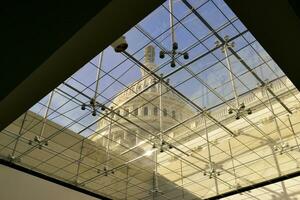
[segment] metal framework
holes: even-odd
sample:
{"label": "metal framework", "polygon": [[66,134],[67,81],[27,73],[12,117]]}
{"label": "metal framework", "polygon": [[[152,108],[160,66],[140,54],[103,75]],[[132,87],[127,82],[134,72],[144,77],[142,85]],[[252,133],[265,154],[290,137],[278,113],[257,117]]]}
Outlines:
{"label": "metal framework", "polygon": [[168,51],[164,50],[161,50],[159,54],[159,56],[161,59],[165,58],[165,55],[169,55],[171,58],[171,59],[170,65],[173,69],[176,65],[175,57],[178,56],[183,56],[184,59],[189,59],[189,55],[188,52],[178,51],[178,44],[175,39],[175,32],[174,23],[173,4],[173,0],[169,0],[170,21],[171,37],[171,43],[172,49]]}
{"label": "metal framework", "polygon": [[[299,93],[262,48],[248,30],[242,27],[238,18],[229,12],[226,4],[222,1],[208,0],[197,4],[189,0],[175,1],[169,0],[168,4],[164,4],[154,13],[134,27],[127,34],[143,41],[135,44],[129,43],[128,50],[119,54],[107,52],[99,54],[97,64],[92,60],[78,72],[50,93],[47,102],[41,100],[27,112],[3,131],[0,136],[0,156],[15,167],[30,167],[31,171],[42,171],[50,177],[55,177],[70,187],[112,198],[135,199],[217,199],[243,192],[245,199],[259,199],[246,191],[256,189],[263,193],[273,191],[263,186],[298,176],[299,172],[288,165],[299,167],[299,145],[300,117],[295,111],[300,108]],[[171,55],[158,63],[154,71],[142,62],[141,51],[150,44],[154,45],[161,58],[166,54]],[[171,112],[163,113],[167,103],[171,96],[194,114],[182,118],[172,116]],[[128,110],[128,106],[137,100],[141,102],[135,109],[151,108],[158,107],[157,124],[141,114],[136,115],[134,110]],[[115,128],[134,136],[142,142],[130,146],[115,136]],[[105,145],[100,145],[90,139],[97,136],[106,140]],[[218,15],[221,20],[213,20],[210,15],[203,11],[210,8],[212,15]],[[172,50],[168,51],[165,43],[169,38],[172,43]],[[150,27],[157,24],[161,25],[160,30],[154,32]],[[148,95],[153,88],[157,88],[157,95]],[[141,78],[137,75],[141,69],[146,74]],[[275,170],[276,174],[268,174],[267,169]],[[123,151],[117,152],[112,149],[116,146]],[[165,118],[173,120],[166,126]],[[201,26],[204,31],[192,28]],[[182,50],[177,52],[179,43]],[[269,77],[267,82],[261,77]],[[108,123],[100,126],[104,120]],[[126,109],[126,115],[121,112]],[[139,84],[144,86],[138,89]],[[56,159],[61,161],[55,164]],[[128,93],[128,98],[123,97]]]}

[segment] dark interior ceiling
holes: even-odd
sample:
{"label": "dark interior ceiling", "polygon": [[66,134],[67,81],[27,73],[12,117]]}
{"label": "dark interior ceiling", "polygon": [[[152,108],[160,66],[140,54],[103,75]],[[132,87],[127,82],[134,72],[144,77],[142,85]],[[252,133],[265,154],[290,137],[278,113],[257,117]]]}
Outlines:
{"label": "dark interior ceiling", "polygon": [[300,35],[300,7],[300,0],[279,0],[281,1],[273,0],[250,0],[246,1],[228,0],[224,0],[232,9],[241,20],[261,44],[290,79],[299,90],[300,88],[300,74],[299,65],[300,49],[299,51],[300,43],[299,37]]}
{"label": "dark interior ceiling", "polygon": [[1,12],[1,55],[0,64],[1,68],[0,77],[0,131],[30,107],[96,55],[109,45],[120,36],[141,20],[163,2],[162,0],[146,1],[135,0],[129,1],[123,1],[99,0],[97,1],[67,1],[27,2],[11,3],[0,8]]}
{"label": "dark interior ceiling", "polygon": [[50,1],[45,4],[41,2],[20,3],[15,5],[11,5],[2,8],[2,13],[4,16],[1,21],[2,27],[6,27],[2,30],[3,38],[2,46],[6,50],[2,52],[1,65],[5,71],[5,73],[1,73],[1,100],[25,78],[28,76],[52,54],[57,50],[85,24],[110,2],[108,0],[104,0],[97,3],[95,2],[90,5],[86,4],[70,4],[63,1],[59,2],[60,3]]}

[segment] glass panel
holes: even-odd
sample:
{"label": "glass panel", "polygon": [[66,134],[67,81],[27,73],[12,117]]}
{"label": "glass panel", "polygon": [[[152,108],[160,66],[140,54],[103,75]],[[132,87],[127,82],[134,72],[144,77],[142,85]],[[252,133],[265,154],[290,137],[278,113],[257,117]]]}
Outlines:
{"label": "glass panel", "polygon": [[[173,0],[173,12],[169,6],[169,1],[165,2],[151,14],[124,34],[129,46],[125,53],[116,53],[110,46],[95,57],[1,132],[0,137],[0,155],[17,164],[43,173],[79,187],[116,199],[205,199],[297,171],[299,165],[300,93],[271,57],[231,10],[223,0],[194,1],[196,0],[181,1]],[[233,199],[285,199],[289,195],[291,199],[296,197],[298,178],[247,192]],[[173,33],[170,22],[170,16],[173,16]]]}

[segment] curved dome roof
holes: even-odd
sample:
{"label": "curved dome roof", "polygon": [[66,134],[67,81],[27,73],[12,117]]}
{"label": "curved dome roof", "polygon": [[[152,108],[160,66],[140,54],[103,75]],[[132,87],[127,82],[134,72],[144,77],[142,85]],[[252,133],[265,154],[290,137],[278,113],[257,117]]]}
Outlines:
{"label": "curved dome roof", "polygon": [[[119,93],[117,97],[113,100],[112,104],[115,105],[121,105],[134,96],[143,91],[139,96],[148,100],[149,100],[148,94],[152,95],[151,99],[155,98],[155,96],[159,97],[160,93],[160,84],[158,83],[154,84],[156,80],[150,75],[146,73],[143,69],[141,69],[141,73],[142,75],[141,79],[138,80],[134,82],[127,86],[128,88],[129,89],[125,89]],[[153,46],[150,45],[145,48],[144,65],[150,69],[150,70],[155,71],[156,66],[155,61],[155,50]],[[162,86],[162,93],[163,97],[173,101],[173,105],[177,104],[181,104],[181,106],[185,106],[186,108],[186,103],[172,91],[168,90],[167,86],[163,85]],[[169,82],[168,79],[167,82]]]}
{"label": "curved dome roof", "polygon": [[[150,119],[152,125],[157,126],[158,121],[155,122],[151,121],[157,118],[158,114],[158,109],[160,106],[160,96],[162,96],[161,101],[162,105],[162,110],[164,118],[164,124],[168,127],[177,123],[177,120],[181,120],[185,119],[193,113],[192,109],[188,105],[185,101],[184,101],[164,84],[161,85],[160,83],[156,82],[157,80],[143,70],[141,70],[142,78],[128,85],[126,89],[122,90],[112,102],[111,104],[113,108],[116,108],[115,112],[127,117],[132,117],[131,119],[139,121],[138,118],[142,118],[144,120],[149,121]],[[145,49],[145,54],[144,65],[154,72],[156,66],[154,62],[155,51],[153,46],[147,46]],[[99,127],[103,127],[107,125],[108,122],[105,118],[104,120],[100,120]],[[131,116],[139,116],[137,118]],[[114,117],[118,118],[115,114]],[[148,111],[144,111],[145,108]],[[126,123],[125,121],[121,123]]]}

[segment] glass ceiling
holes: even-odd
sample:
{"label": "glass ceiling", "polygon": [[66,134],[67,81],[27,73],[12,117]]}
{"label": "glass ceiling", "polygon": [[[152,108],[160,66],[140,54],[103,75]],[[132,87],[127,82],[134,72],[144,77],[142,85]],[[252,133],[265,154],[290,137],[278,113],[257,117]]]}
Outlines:
{"label": "glass ceiling", "polygon": [[[300,148],[299,144],[300,116],[299,92],[269,55],[226,4],[221,0],[173,0],[164,3],[138,24],[124,34],[128,44],[126,52],[116,53],[112,47],[108,47],[36,104],[18,119],[0,133],[0,153],[1,157],[31,169],[113,199],[206,199],[247,186],[291,173],[299,170]],[[229,199],[267,199],[264,195],[254,195],[245,191],[242,196],[233,196]],[[278,197],[272,193],[274,187],[257,189],[273,199]],[[173,49],[175,41],[179,49]],[[285,187],[282,192],[288,193]],[[172,61],[176,66],[172,67]]]}

